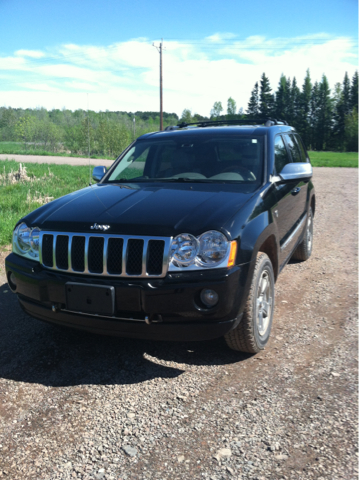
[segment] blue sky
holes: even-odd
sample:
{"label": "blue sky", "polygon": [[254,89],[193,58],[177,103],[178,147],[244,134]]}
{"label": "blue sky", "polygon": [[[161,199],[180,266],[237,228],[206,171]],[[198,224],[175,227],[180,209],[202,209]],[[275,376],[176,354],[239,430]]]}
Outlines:
{"label": "blue sky", "polygon": [[291,77],[296,76],[298,83],[302,84],[306,69],[310,68],[313,80],[319,80],[324,72],[332,86],[342,79],[346,70],[351,77],[357,67],[358,6],[355,0],[283,2],[254,0],[250,2],[207,0],[172,2],[167,1],[147,2],[140,0],[124,1],[100,0],[50,2],[42,0],[0,0],[0,105],[16,107],[87,108],[87,100],[94,110],[158,110],[158,54],[151,44],[163,37],[166,50],[164,54],[164,110],[179,113],[185,108],[189,108],[195,113],[208,114],[214,102],[219,99],[224,105],[230,95],[235,99],[238,107],[246,108],[251,89],[263,71],[268,75],[275,90],[281,73]]}

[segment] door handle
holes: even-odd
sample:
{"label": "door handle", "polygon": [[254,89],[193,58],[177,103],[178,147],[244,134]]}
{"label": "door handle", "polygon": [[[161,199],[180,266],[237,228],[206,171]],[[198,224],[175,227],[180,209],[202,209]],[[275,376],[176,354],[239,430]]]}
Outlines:
{"label": "door handle", "polygon": [[301,188],[299,187],[297,187],[293,189],[292,188],[291,193],[292,195],[296,195],[300,192]]}

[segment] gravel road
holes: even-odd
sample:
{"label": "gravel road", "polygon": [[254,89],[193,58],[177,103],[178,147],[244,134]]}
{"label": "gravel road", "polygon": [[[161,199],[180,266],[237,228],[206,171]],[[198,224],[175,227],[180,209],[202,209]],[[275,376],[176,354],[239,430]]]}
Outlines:
{"label": "gravel road", "polygon": [[[0,290],[0,476],[6,479],[100,479],[115,480],[250,479],[254,480],[277,479],[354,479],[358,478],[357,457],[357,218],[357,171],[353,169],[316,168],[314,175],[317,196],[314,247],[311,259],[304,263],[290,263],[277,281],[274,327],[269,345],[261,354],[251,356],[229,351],[222,340],[199,343],[161,343],[104,337],[56,328],[27,317],[2,279]],[[3,272],[4,251],[0,263]]]}
{"label": "gravel road", "polygon": [[[66,164],[76,166],[89,166],[89,159],[80,157],[67,157],[51,156],[29,155],[5,154],[0,154],[0,160],[14,160],[18,162],[27,163],[37,163],[44,164],[42,163],[57,164]],[[101,159],[90,159],[91,166],[104,166],[108,167],[112,165],[113,160]]]}

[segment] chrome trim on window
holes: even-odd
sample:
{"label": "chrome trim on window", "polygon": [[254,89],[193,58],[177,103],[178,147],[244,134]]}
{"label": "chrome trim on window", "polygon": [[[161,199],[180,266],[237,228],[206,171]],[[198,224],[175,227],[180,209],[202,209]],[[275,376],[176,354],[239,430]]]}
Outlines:
{"label": "chrome trim on window", "polygon": [[[149,237],[109,234],[107,233],[84,233],[41,231],[39,242],[39,261],[44,268],[61,272],[66,272],[75,274],[114,277],[139,278],[161,278],[166,275],[169,267],[170,249],[172,237]],[[142,265],[141,275],[131,275],[127,273],[127,266],[128,254],[127,250],[128,240],[143,240]],[[158,240],[164,242],[164,248],[162,262],[162,271],[159,275],[147,274],[148,254],[148,245],[150,240]],[[89,270],[89,262],[88,258],[89,252],[89,242],[91,237],[100,237],[104,239],[103,254],[103,269],[102,273],[94,273]],[[122,256],[122,272],[114,274],[108,273],[108,243],[110,238],[123,239]],[[85,237],[84,258],[84,271],[77,271],[72,269],[72,243],[73,237]],[[58,235],[68,236],[68,269],[61,269],[56,264],[56,246]],[[42,252],[43,240],[44,235],[53,235],[53,250],[52,254],[53,260],[53,266],[49,267],[43,264]]]}

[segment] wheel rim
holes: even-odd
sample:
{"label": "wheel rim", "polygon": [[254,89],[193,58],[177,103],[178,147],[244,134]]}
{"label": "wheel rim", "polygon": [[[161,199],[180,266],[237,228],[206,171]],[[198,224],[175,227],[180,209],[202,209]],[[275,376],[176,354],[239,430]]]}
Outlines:
{"label": "wheel rim", "polygon": [[270,323],[272,308],[273,301],[272,296],[272,285],[271,278],[268,271],[264,270],[261,275],[258,286],[257,299],[257,316],[256,316],[258,332],[261,337],[265,336],[268,330]]}
{"label": "wheel rim", "polygon": [[311,213],[308,218],[307,227],[307,243],[309,252],[311,252],[312,248],[313,230],[313,226]]}

